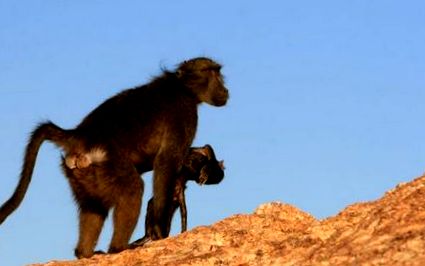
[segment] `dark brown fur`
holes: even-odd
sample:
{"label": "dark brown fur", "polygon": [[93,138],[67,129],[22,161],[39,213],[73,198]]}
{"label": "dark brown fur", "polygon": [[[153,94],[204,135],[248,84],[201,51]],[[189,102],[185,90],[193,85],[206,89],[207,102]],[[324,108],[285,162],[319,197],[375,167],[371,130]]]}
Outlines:
{"label": "dark brown fur", "polygon": [[143,183],[140,179],[140,174],[154,169],[153,210],[150,238],[159,239],[168,236],[169,218],[175,179],[180,170],[196,132],[197,122],[197,106],[203,102],[216,106],[224,106],[228,98],[228,91],[224,86],[219,64],[207,58],[196,58],[180,64],[175,72],[164,71],[162,75],[145,85],[123,91],[105,101],[91,112],[75,129],[65,130],[50,122],[40,124],[34,131],[26,148],[25,156],[19,183],[11,198],[0,207],[0,224],[21,204],[30,182],[38,151],[43,141],[48,140],[63,148],[66,154],[84,154],[98,148],[105,152],[104,160],[82,169],[77,168],[71,169],[64,167],[64,172],[70,182],[73,193],[80,210],[80,237],[75,251],[76,257],[87,257],[91,256],[104,220],[109,209],[114,207],[114,234],[108,252],[117,252],[126,248],[130,237],[137,222],[143,193]]}

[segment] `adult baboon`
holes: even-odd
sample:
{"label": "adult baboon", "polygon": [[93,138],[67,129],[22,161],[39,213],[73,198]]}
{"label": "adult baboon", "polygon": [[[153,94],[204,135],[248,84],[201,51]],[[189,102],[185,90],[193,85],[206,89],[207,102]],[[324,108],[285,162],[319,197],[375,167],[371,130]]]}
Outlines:
{"label": "adult baboon", "polygon": [[[213,148],[208,144],[202,147],[192,147],[189,154],[185,160],[183,166],[176,179],[169,218],[171,220],[178,207],[180,208],[181,220],[181,232],[185,232],[187,229],[187,213],[185,195],[186,183],[191,180],[201,185],[207,184],[208,185],[217,184],[221,182],[224,176],[224,166],[223,161],[217,161]],[[153,219],[153,198],[151,198],[148,203],[147,211],[145,221],[145,236],[135,241],[130,245],[134,247],[142,245],[150,240],[150,235],[149,231],[152,227]],[[171,222],[169,222],[167,230],[168,234],[170,230]]]}
{"label": "adult baboon", "polygon": [[[64,149],[65,154],[82,154],[95,150],[100,150],[96,165],[89,165],[87,169],[69,169],[96,178],[94,184],[79,178],[81,182],[71,186],[80,211],[80,237],[75,251],[76,257],[88,257],[92,255],[94,245],[108,209],[114,207],[114,233],[108,252],[117,252],[126,248],[137,221],[143,192],[143,184],[139,174],[154,169],[153,200],[153,219],[150,238],[156,239],[167,237],[170,211],[175,179],[182,166],[196,132],[197,122],[197,106],[203,102],[216,106],[224,106],[228,99],[228,91],[224,85],[219,64],[208,58],[201,57],[182,62],[175,71],[166,71],[146,85],[125,90],[108,99],[88,114],[75,129],[65,130],[50,122],[42,123],[34,130],[26,148],[24,161],[18,185],[13,194],[0,208],[0,224],[4,221],[21,203],[29,185],[39,148],[45,140],[51,141]],[[73,175],[72,171],[64,170],[68,177]]]}

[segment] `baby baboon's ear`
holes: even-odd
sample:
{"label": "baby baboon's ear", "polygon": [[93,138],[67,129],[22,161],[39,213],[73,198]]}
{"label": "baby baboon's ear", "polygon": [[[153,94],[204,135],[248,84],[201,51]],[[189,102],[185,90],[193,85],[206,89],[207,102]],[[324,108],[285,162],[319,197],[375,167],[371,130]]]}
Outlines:
{"label": "baby baboon's ear", "polygon": [[192,149],[194,150],[192,151],[202,155],[203,156],[207,157],[208,159],[210,158],[209,154],[210,154],[207,148],[206,147],[205,145],[204,147],[196,148]]}
{"label": "baby baboon's ear", "polygon": [[197,148],[196,152],[200,153],[201,154],[206,157],[207,157],[208,160],[216,160],[215,157],[214,151],[211,145],[207,144],[200,148]]}

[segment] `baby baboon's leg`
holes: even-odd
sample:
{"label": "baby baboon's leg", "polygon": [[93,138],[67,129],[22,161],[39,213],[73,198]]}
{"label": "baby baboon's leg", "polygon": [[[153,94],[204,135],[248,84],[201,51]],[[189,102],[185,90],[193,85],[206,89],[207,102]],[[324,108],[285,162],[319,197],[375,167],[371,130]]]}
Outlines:
{"label": "baby baboon's leg", "polygon": [[108,253],[116,253],[128,248],[129,248],[129,240],[136,226],[140,212],[143,192],[143,182],[136,170],[132,165],[129,165],[125,175],[120,176],[119,193],[120,193],[115,206],[113,216],[114,230],[113,235]]}
{"label": "baby baboon's leg", "polygon": [[150,235],[153,233],[149,231],[152,227],[151,225],[153,222],[153,198],[151,198],[148,202],[148,203],[145,219],[145,234],[143,237],[136,240],[130,244],[130,248],[134,248],[142,246],[148,242],[151,241]]}
{"label": "baby baboon's leg", "polygon": [[151,237],[153,233],[152,228],[153,230],[153,196],[148,202],[148,203],[145,220],[145,238],[147,237]]}
{"label": "baby baboon's leg", "polygon": [[79,232],[79,238],[77,246],[75,250],[75,256],[78,258],[86,258],[91,257],[94,253],[94,249],[96,245],[107,214],[107,209],[103,210],[94,210],[80,205],[79,223],[80,221]]}
{"label": "baby baboon's leg", "polygon": [[185,194],[183,189],[179,194],[178,199],[180,208],[181,220],[181,231],[182,233],[186,231],[187,231],[187,211],[185,199]]}

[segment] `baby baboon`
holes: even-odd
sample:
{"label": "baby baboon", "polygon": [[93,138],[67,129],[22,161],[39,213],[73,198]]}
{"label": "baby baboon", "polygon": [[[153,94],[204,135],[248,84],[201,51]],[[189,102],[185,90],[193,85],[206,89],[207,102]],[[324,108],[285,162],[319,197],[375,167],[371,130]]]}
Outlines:
{"label": "baby baboon", "polygon": [[[209,185],[213,184],[217,184],[221,182],[224,176],[224,166],[223,161],[217,161],[214,151],[210,145],[204,145],[206,146],[196,148],[192,147],[189,154],[184,161],[183,167],[176,180],[173,197],[172,206],[170,210],[171,214],[168,216],[171,220],[177,208],[180,208],[181,220],[181,232],[185,232],[187,229],[187,213],[185,195],[186,184],[190,179],[201,185],[205,184]],[[152,218],[153,212],[153,199],[151,198],[148,203],[147,212],[145,222],[145,236],[142,238],[135,241],[131,244],[134,247],[141,246],[150,240],[149,233],[149,229],[153,227],[149,225],[153,222]],[[170,231],[171,222],[169,223],[168,232]]]}
{"label": "baby baboon", "polygon": [[168,236],[169,218],[175,181],[195,135],[197,126],[197,106],[203,102],[216,106],[225,106],[229,96],[220,72],[221,66],[209,58],[201,57],[182,62],[175,71],[166,71],[146,85],[123,91],[108,99],[88,114],[75,129],[65,130],[50,122],[40,124],[33,132],[27,145],[19,182],[12,196],[0,208],[0,224],[20,205],[29,186],[38,151],[42,143],[47,140],[64,149],[65,154],[72,156],[98,150],[95,164],[80,168],[78,157],[74,160],[75,164],[72,169],[65,167],[69,162],[62,161],[64,171],[71,183],[71,187],[79,209],[80,225],[79,240],[75,252],[77,257],[92,257],[94,247],[108,210],[114,207],[114,232],[108,252],[118,252],[128,247],[128,242],[137,222],[143,193],[143,183],[140,178],[140,174],[154,169],[152,220],[150,226],[150,237],[155,240]]}

